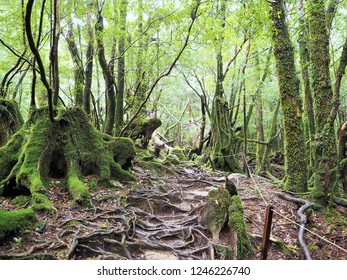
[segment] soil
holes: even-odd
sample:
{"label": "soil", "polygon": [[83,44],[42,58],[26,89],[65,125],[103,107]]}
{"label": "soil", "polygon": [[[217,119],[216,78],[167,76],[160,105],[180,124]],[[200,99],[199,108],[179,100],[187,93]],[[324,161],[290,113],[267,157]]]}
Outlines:
{"label": "soil", "polygon": [[[28,230],[19,235],[9,236],[0,246],[0,259],[226,259],[221,249],[230,248],[230,237],[227,230],[222,231],[218,245],[212,241],[211,233],[198,223],[199,214],[207,198],[208,191],[217,186],[224,185],[226,174],[235,184],[244,206],[244,217],[254,251],[248,254],[248,259],[261,259],[261,238],[263,231],[266,207],[271,204],[274,208],[274,212],[270,245],[267,259],[274,260],[283,259],[300,260],[305,258],[297,239],[300,221],[297,215],[298,205],[281,199],[273,193],[280,190],[267,179],[254,176],[250,179],[241,174],[229,174],[207,171],[200,167],[190,164],[166,167],[160,176],[149,170],[134,165],[132,172],[138,180],[131,182],[114,182],[112,187],[98,186],[96,177],[88,176],[84,178],[85,185],[89,187],[93,206],[83,208],[71,205],[71,198],[66,190],[62,188],[59,180],[52,180],[47,196],[56,209],[55,214],[37,213],[40,221],[35,230]],[[323,211],[312,211],[306,226],[310,231],[304,235],[313,259],[320,260],[347,260],[347,209],[337,205],[337,207]],[[0,207],[9,210],[19,208],[8,198],[0,197]],[[310,200],[308,196],[302,198]],[[29,207],[23,204],[22,208]]]}

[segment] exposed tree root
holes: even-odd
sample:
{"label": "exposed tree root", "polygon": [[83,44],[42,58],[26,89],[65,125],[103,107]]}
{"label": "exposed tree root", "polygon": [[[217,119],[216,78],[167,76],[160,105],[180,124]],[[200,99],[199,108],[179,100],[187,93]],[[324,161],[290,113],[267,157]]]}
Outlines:
{"label": "exposed tree root", "polygon": [[297,198],[295,198],[280,192],[274,192],[274,194],[283,199],[297,204],[302,205],[297,212],[297,213],[300,218],[301,222],[298,236],[298,240],[307,260],[312,260],[312,258],[307,245],[304,239],[305,228],[307,221],[307,217],[304,213],[307,209],[311,207],[312,205],[309,201]]}
{"label": "exposed tree root", "polygon": [[90,124],[87,116],[80,108],[63,109],[55,112],[57,122],[49,122],[47,108],[31,111],[28,121],[11,139],[6,145],[0,148],[0,195],[9,196],[15,196],[19,194],[31,195],[31,207],[36,210],[53,210],[54,208],[46,196],[48,182],[52,179],[63,180],[75,204],[82,205],[90,205],[91,200],[88,189],[82,181],[82,176],[95,174],[100,177],[100,183],[107,183],[111,178],[124,179],[134,179],[132,175],[124,170],[129,167],[135,154],[133,142],[130,138],[115,138],[99,132]]}

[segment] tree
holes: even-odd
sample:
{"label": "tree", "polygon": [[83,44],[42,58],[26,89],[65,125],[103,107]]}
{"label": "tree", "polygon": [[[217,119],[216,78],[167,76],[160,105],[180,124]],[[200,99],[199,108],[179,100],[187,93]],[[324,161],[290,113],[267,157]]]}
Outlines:
{"label": "tree", "polygon": [[315,172],[314,177],[314,188],[313,195],[316,200],[323,205],[327,205],[328,200],[330,195],[333,191],[334,184],[336,183],[337,150],[334,123],[335,119],[331,114],[332,109],[334,104],[332,86],[330,78],[329,66],[330,62],[329,49],[329,37],[326,25],[326,18],[324,1],[320,0],[309,0],[306,5],[307,13],[307,19],[309,27],[310,72],[311,78],[311,86],[313,94],[313,101],[315,124],[316,131],[314,145]]}
{"label": "tree", "polygon": [[105,92],[107,93],[106,106],[106,111],[104,131],[107,134],[112,135],[115,122],[116,102],[115,97],[116,99],[116,93],[115,89],[114,76],[111,70],[109,63],[107,63],[105,55],[105,49],[103,39],[103,32],[104,26],[102,12],[102,7],[98,7],[97,23],[95,27],[96,31],[97,48],[98,56],[99,63],[102,69],[105,82]]}
{"label": "tree", "polygon": [[211,114],[211,147],[212,153],[211,157],[214,168],[221,169],[227,171],[237,172],[240,171],[239,163],[235,156],[234,150],[236,146],[237,139],[234,134],[230,123],[229,106],[225,98],[224,87],[223,83],[231,63],[230,61],[225,71],[223,65],[223,50],[222,48],[224,39],[223,34],[225,26],[226,9],[227,1],[218,1],[216,14],[220,16],[221,34],[217,34],[216,43],[216,77],[214,98],[213,98]]}
{"label": "tree", "polygon": [[283,116],[284,138],[285,162],[285,184],[286,188],[293,191],[301,192],[307,190],[307,164],[305,146],[301,144],[305,142],[302,126],[302,112],[299,88],[299,82],[296,76],[296,71],[294,61],[294,51],[291,43],[285,19],[284,1],[281,0],[271,3],[271,17],[273,21],[273,28],[272,32],[273,46],[276,64],[276,72],[278,79],[280,93],[280,97]]}

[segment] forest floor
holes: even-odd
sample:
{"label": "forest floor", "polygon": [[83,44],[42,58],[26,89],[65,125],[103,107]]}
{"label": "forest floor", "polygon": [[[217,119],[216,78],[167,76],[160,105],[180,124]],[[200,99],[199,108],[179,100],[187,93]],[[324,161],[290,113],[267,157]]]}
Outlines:
{"label": "forest floor", "polygon": [[[70,196],[60,185],[60,180],[52,181],[51,186],[48,190],[49,199],[57,210],[55,214],[39,213],[38,217],[41,222],[36,230],[26,231],[20,236],[12,236],[0,245],[0,259],[212,259],[223,259],[226,255],[221,253],[224,247],[229,249],[230,237],[225,230],[221,232],[219,244],[214,243],[209,232],[198,223],[199,214],[207,198],[208,191],[215,187],[224,185],[225,173],[207,171],[200,167],[190,164],[184,164],[173,167],[164,167],[165,171],[160,174],[135,165],[131,172],[136,175],[137,181],[128,183],[114,183],[113,188],[98,186],[96,177],[86,177],[85,182],[90,188],[93,206],[86,208],[71,206]],[[249,178],[241,174],[229,174],[228,178],[234,181],[243,203],[245,220],[253,248],[253,252],[249,254],[248,259],[260,259],[261,245],[266,207],[270,203],[274,208],[272,231],[272,241],[269,248],[268,259],[272,260],[283,259],[305,259],[297,240],[299,219],[297,215],[298,205],[281,199],[274,194],[278,189],[275,185],[263,178],[253,176]],[[306,232],[305,237],[313,259],[320,260],[347,260],[346,251],[340,248],[347,249],[347,209],[339,206],[324,212],[312,211],[307,227],[311,232]],[[4,209],[17,209],[10,199],[1,197],[0,206]]]}

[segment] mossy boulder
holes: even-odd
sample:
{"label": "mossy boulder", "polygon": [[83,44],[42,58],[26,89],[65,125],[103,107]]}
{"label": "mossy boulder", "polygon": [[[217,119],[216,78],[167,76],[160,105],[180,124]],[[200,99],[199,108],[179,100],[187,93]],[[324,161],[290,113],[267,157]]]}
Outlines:
{"label": "mossy boulder", "polygon": [[23,230],[32,226],[36,221],[36,216],[35,212],[31,209],[19,209],[21,210],[16,210],[10,211],[0,210],[0,242],[7,236],[13,234],[18,234]]}
{"label": "mossy boulder", "polygon": [[157,159],[155,158],[154,154],[147,149],[145,149],[137,147],[136,150],[136,160],[135,158],[136,165],[145,169],[151,170],[153,172],[157,175],[158,175],[162,174],[163,170],[163,163]]}
{"label": "mossy boulder", "polygon": [[20,113],[18,105],[16,102],[9,100],[1,99],[0,97],[0,147],[6,144],[11,136],[21,128],[23,124],[23,119]]}
{"label": "mossy boulder", "polygon": [[208,200],[202,210],[201,214],[199,218],[199,223],[206,228],[212,233],[213,240],[217,242],[219,241],[219,235],[221,230],[224,226],[228,220],[228,209],[231,201],[231,197],[228,191],[223,187],[219,187],[208,192]]}
{"label": "mossy boulder", "polygon": [[228,216],[229,214],[228,225],[230,230],[236,232],[237,240],[237,259],[245,259],[247,255],[252,252],[252,248],[247,234],[246,225],[244,221],[244,215],[242,203],[240,198],[237,194],[231,197],[231,201],[230,205],[228,209]]}
{"label": "mossy boulder", "polygon": [[170,149],[168,155],[169,156],[174,155],[181,161],[186,161],[187,159],[182,149],[180,148],[177,147]]}
{"label": "mossy boulder", "polygon": [[39,210],[44,209],[49,210],[53,209],[45,194],[50,178],[59,179],[65,182],[74,202],[81,205],[88,205],[90,201],[89,192],[81,179],[82,176],[97,175],[101,183],[107,183],[111,179],[131,180],[135,177],[125,170],[131,165],[131,161],[135,156],[135,150],[133,142],[130,138],[118,138],[107,135],[96,130],[90,123],[87,116],[82,109],[76,107],[65,109],[55,110],[56,122],[52,123],[48,117],[48,107],[30,111],[29,119],[25,124],[10,140],[6,145],[0,148],[0,195],[15,196],[19,194],[31,194],[32,198],[31,202],[33,208]]}

